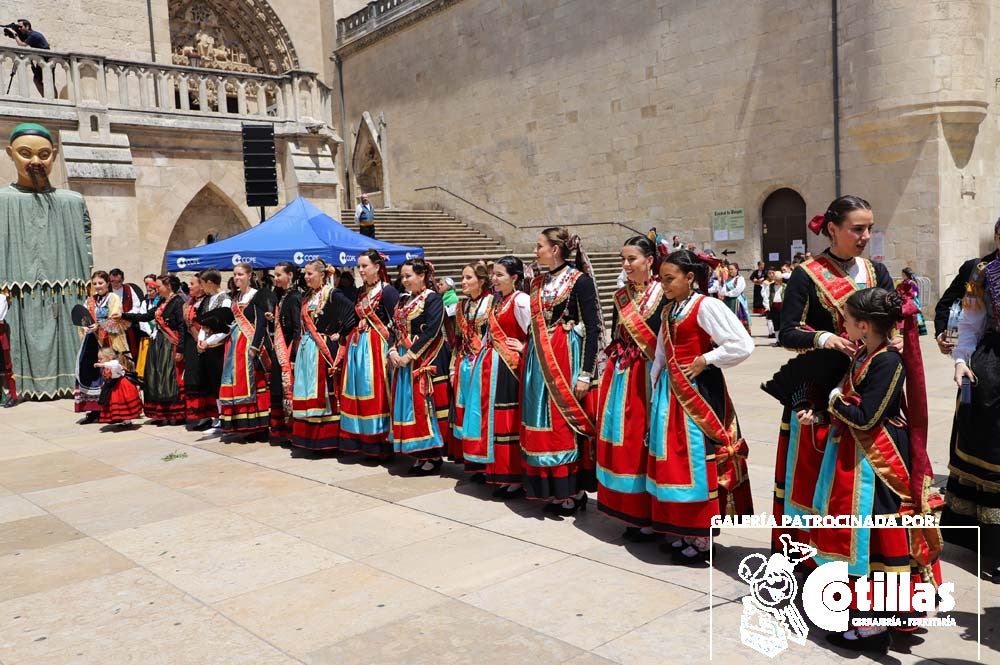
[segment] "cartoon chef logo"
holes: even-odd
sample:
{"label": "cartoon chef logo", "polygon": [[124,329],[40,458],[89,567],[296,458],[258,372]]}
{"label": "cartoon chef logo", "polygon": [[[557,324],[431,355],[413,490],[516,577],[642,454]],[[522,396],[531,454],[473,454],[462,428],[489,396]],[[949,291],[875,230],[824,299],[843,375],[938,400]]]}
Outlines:
{"label": "cartoon chef logo", "polygon": [[782,534],[780,538],[784,552],[772,554],[769,558],[757,553],[746,556],[741,562],[738,569],[739,576],[751,587],[751,594],[742,598],[744,608],[741,618],[740,632],[741,640],[744,644],[771,658],[787,650],[789,640],[799,644],[805,644],[808,633],[808,626],[794,603],[799,591],[799,586],[793,572],[797,564],[816,555],[816,549],[806,544],[793,541],[788,534]]}

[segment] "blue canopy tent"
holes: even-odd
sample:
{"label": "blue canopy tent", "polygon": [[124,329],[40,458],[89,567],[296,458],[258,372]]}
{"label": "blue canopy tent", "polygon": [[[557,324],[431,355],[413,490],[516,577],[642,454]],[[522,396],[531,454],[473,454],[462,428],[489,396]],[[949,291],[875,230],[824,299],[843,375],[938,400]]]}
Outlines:
{"label": "blue canopy tent", "polygon": [[411,258],[422,257],[424,253],[421,247],[402,246],[372,239],[350,230],[303,198],[299,196],[264,222],[244,232],[217,242],[194,248],[167,252],[167,271],[214,269],[230,270],[240,262],[250,263],[255,269],[273,268],[278,262],[289,261],[300,266],[316,258],[321,258],[331,265],[347,267],[357,266],[357,256],[371,247],[388,256],[387,265],[398,265]]}

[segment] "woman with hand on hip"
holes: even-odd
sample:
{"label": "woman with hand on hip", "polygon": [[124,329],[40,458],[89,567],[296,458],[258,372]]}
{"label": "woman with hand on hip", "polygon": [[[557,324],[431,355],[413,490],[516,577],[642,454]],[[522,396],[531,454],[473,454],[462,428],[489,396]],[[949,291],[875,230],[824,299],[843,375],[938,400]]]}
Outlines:
{"label": "woman with hand on hip", "polygon": [[391,440],[395,453],[403,453],[416,458],[409,474],[421,476],[437,473],[441,467],[445,444],[442,433],[446,431],[449,405],[448,388],[448,365],[449,351],[444,334],[444,307],[442,298],[434,289],[433,266],[420,257],[403,262],[401,269],[402,284],[408,295],[400,299],[395,312],[388,359],[394,368],[392,384],[392,419]]}
{"label": "woman with hand on hip", "polygon": [[[600,307],[590,265],[577,236],[571,236],[566,227],[552,227],[544,230],[537,238],[535,254],[539,264],[549,270],[532,279],[530,295],[531,313],[531,332],[522,382],[522,416],[521,443],[523,454],[525,486],[528,498],[547,501],[546,512],[567,517],[586,507],[586,491],[596,489],[593,444],[596,433],[594,418],[596,394],[590,394],[596,378],[598,354],[603,333]],[[575,251],[576,268],[567,262]]]}

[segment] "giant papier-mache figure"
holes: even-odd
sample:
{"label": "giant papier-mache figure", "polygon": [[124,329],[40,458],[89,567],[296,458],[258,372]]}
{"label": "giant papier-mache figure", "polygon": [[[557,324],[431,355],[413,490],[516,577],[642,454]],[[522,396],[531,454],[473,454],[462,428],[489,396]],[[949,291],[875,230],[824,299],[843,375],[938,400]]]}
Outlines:
{"label": "giant papier-mache figure", "polygon": [[71,309],[84,301],[92,263],[89,213],[80,193],[52,187],[49,178],[57,153],[50,131],[38,124],[24,122],[13,129],[6,152],[16,165],[18,181],[0,190],[0,292],[9,293],[10,309],[8,316],[13,369],[20,396],[37,399],[73,395],[76,356],[80,346],[78,330],[71,321]]}

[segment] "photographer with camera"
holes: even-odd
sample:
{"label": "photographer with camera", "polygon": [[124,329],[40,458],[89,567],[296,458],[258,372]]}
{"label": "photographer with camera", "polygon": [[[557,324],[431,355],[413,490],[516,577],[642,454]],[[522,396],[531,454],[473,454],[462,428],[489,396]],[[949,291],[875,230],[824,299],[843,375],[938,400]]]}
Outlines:
{"label": "photographer with camera", "polygon": [[[42,33],[33,30],[30,21],[23,18],[3,26],[5,35],[15,40],[18,46],[23,47],[50,50],[49,43]],[[36,90],[44,96],[42,66],[35,64],[31,65]],[[9,93],[10,85],[8,84],[7,92]],[[12,80],[14,74],[12,70]]]}

